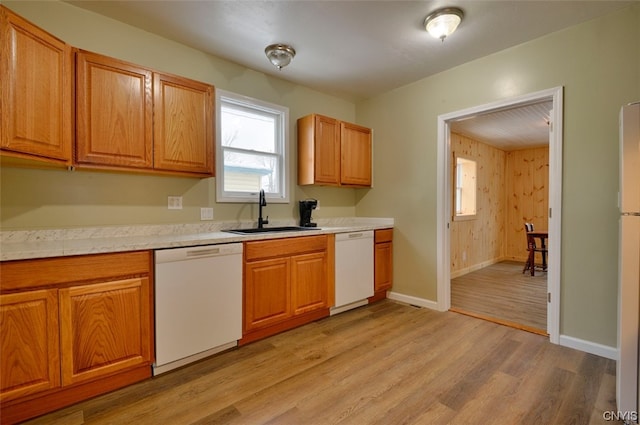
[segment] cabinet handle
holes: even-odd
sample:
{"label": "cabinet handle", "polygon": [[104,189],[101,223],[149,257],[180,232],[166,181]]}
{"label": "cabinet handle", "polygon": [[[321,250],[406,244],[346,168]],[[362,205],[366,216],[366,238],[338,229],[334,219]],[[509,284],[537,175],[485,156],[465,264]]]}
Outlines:
{"label": "cabinet handle", "polygon": [[190,251],[187,251],[186,256],[189,257],[196,257],[201,256],[219,254],[221,249],[217,248],[212,248],[210,249],[206,249]]}

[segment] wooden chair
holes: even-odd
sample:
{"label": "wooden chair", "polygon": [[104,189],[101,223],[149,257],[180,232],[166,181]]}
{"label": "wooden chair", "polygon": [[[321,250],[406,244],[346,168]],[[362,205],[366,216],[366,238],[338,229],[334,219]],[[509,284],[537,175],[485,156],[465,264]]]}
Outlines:
{"label": "wooden chair", "polygon": [[545,258],[547,254],[547,248],[537,247],[535,239],[530,233],[534,231],[534,227],[533,223],[524,223],[528,254],[523,270],[523,274],[528,270],[530,270],[531,276],[535,276],[535,253],[538,252]]}

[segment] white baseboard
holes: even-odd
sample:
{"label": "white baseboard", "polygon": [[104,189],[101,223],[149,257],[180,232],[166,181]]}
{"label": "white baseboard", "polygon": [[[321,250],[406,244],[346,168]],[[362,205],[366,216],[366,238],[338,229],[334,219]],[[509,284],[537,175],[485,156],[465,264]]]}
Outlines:
{"label": "white baseboard", "polygon": [[572,337],[564,335],[560,335],[559,340],[559,345],[568,347],[614,360],[618,360],[618,352],[617,348],[596,343]]}
{"label": "white baseboard", "polygon": [[466,268],[450,272],[450,278],[453,279],[459,277],[472,272],[506,260],[508,259],[505,257],[498,257],[470,266]]}
{"label": "white baseboard", "polygon": [[445,310],[440,309],[438,303],[434,301],[430,300],[407,295],[391,291],[387,292],[387,297],[390,299],[416,306],[428,308],[434,310],[441,311]]}
{"label": "white baseboard", "polygon": [[[565,335],[560,335],[559,340],[559,345],[564,346],[613,360],[618,360],[618,348],[596,343]],[[438,311],[446,311],[439,307],[438,303],[434,301],[403,294],[397,292],[389,291],[387,294],[387,298],[408,304],[427,308]]]}

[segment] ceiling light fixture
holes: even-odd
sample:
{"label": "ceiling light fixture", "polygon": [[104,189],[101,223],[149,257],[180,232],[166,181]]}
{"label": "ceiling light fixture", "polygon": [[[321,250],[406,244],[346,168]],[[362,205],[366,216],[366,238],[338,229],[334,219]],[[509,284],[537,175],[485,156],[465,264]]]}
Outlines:
{"label": "ceiling light fixture", "polygon": [[424,22],[425,28],[432,37],[440,39],[442,41],[454,32],[462,20],[464,14],[462,10],[458,8],[453,7],[449,8],[438,9],[427,16]]}
{"label": "ceiling light fixture", "polygon": [[273,44],[265,47],[265,53],[270,62],[280,70],[284,67],[288,65],[296,54],[295,50],[290,46],[282,44]]}

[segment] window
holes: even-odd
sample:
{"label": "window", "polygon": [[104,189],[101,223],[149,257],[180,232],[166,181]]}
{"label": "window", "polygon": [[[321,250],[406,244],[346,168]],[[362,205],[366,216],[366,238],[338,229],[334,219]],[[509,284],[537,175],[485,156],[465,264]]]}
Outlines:
{"label": "window", "polygon": [[258,191],[263,188],[268,199],[272,202],[288,202],[288,142],[287,134],[288,124],[288,108],[227,92],[217,89],[217,121],[218,129],[217,140],[216,197],[218,202],[257,202]]}
{"label": "window", "polygon": [[455,190],[454,199],[455,203],[454,208],[454,220],[474,219],[476,215],[476,162],[466,158],[456,156],[455,161]]}

